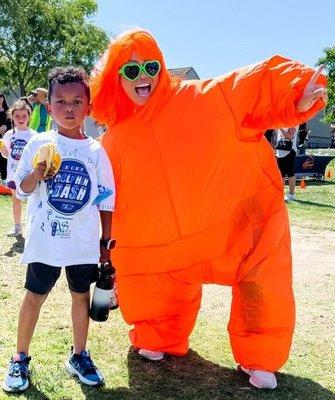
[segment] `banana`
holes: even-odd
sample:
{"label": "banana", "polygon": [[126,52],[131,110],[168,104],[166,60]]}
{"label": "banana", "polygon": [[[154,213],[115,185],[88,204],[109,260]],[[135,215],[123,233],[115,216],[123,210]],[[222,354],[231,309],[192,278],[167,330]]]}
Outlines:
{"label": "banana", "polygon": [[0,141],[0,149],[1,151],[4,147],[5,148],[4,142],[1,138]]}
{"label": "banana", "polygon": [[55,171],[55,173],[57,173],[61,165],[62,160],[60,155],[56,150],[56,144],[54,143],[46,143],[40,147],[38,151],[35,155],[33,159],[33,165],[34,169],[36,167],[38,163],[46,161],[46,168],[43,176],[46,177],[51,167],[54,167]]}

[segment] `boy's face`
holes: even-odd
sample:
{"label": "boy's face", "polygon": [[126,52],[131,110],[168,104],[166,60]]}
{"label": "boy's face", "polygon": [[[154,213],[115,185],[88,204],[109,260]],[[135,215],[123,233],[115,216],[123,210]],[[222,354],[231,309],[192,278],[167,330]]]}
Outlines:
{"label": "boy's face", "polygon": [[[156,88],[159,81],[159,72],[155,77],[151,77],[142,72],[136,80],[132,81],[128,80],[121,75],[120,76],[120,83],[125,92],[133,103],[139,106],[145,105],[153,93]],[[142,64],[146,61],[142,59],[135,53],[132,53],[131,60],[139,64]]]}
{"label": "boy's face", "polygon": [[64,84],[55,83],[52,88],[50,102],[48,105],[48,110],[60,128],[64,132],[68,131],[79,130],[86,116],[90,114],[92,105],[88,103],[88,99],[83,84],[76,82],[69,82]]}

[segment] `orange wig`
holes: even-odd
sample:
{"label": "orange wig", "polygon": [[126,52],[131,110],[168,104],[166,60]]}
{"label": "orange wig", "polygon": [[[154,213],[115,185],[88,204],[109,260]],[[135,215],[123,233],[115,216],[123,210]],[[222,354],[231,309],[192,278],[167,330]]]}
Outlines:
{"label": "orange wig", "polygon": [[[93,108],[92,113],[93,118],[101,123],[106,124],[110,127],[128,117],[136,112],[142,117],[144,114],[147,121],[155,110],[156,111],[168,96],[171,91],[174,82],[167,71],[165,62],[161,51],[155,39],[148,31],[141,29],[138,29],[125,32],[112,41],[109,47],[93,71],[91,79],[91,87]],[[153,94],[147,104],[141,107],[137,106],[132,102],[124,91],[120,83],[119,70],[121,66],[131,60],[133,52],[144,60],[158,60],[161,65],[161,69],[159,77],[159,82]]]}

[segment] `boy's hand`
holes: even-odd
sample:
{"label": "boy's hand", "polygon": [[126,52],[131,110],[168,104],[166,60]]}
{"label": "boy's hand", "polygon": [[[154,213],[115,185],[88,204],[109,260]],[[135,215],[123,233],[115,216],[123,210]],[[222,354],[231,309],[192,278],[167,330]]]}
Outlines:
{"label": "boy's hand", "polygon": [[36,180],[36,181],[47,180],[52,178],[55,174],[55,170],[53,166],[51,166],[46,176],[44,176],[47,167],[46,162],[47,161],[42,161],[44,162],[39,162],[33,171],[33,175]]}
{"label": "boy's hand", "polygon": [[317,81],[321,73],[325,66],[320,66],[317,71],[315,71],[311,79],[307,84],[304,90],[302,95],[296,104],[296,108],[299,113],[305,112],[312,108],[312,107],[316,101],[322,99],[326,104],[327,98],[327,93],[325,87],[321,84],[317,84]]}

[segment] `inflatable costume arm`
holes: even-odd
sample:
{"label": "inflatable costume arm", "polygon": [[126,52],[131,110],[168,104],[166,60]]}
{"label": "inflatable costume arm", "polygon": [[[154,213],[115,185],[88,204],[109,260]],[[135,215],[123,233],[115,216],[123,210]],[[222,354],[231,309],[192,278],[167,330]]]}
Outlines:
{"label": "inflatable costume arm", "polygon": [[[299,113],[296,108],[296,104],[315,71],[300,63],[277,55],[263,62],[245,67],[218,79],[222,92],[234,115],[237,126],[241,126],[241,139],[248,140],[254,140],[261,137],[266,129],[287,126],[295,126],[306,121],[324,107],[324,101],[318,99],[308,111]],[[326,78],[321,75],[317,80],[318,84],[326,85]]]}

